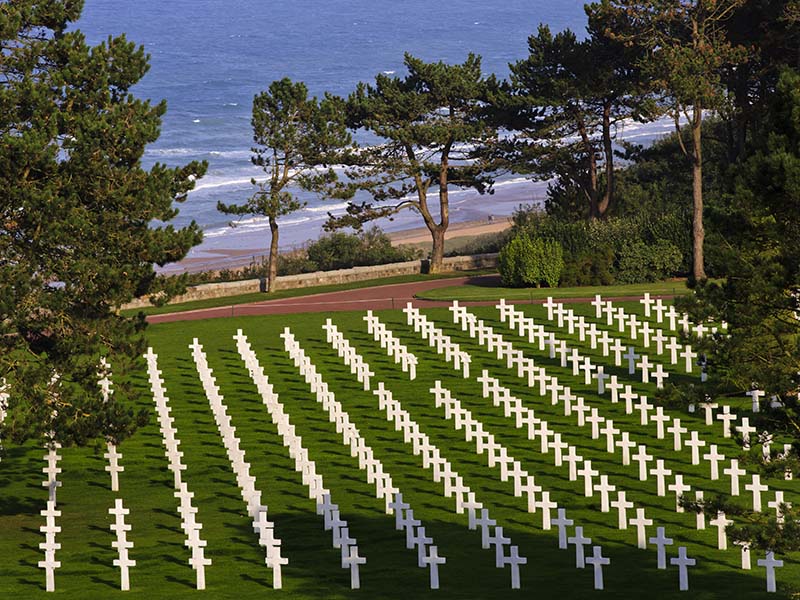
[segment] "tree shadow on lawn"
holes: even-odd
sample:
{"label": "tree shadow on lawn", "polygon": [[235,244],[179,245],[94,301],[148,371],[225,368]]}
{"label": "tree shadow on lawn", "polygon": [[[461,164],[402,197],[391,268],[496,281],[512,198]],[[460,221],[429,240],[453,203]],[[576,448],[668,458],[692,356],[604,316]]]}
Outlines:
{"label": "tree shadow on lawn", "polygon": [[485,275],[481,276],[468,277],[464,285],[489,288],[502,287],[502,280],[500,275]]}

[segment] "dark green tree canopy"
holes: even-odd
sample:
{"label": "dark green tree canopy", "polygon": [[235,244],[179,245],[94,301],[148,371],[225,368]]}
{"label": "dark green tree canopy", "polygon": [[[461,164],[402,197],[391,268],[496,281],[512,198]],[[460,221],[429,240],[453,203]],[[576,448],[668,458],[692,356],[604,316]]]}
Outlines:
{"label": "dark green tree canopy", "polygon": [[[329,228],[350,226],[360,228],[365,222],[409,208],[420,214],[434,241],[432,268],[441,263],[444,234],[449,224],[449,187],[476,190],[481,193],[489,192],[493,181],[485,157],[486,148],[496,139],[496,131],[486,120],[485,105],[491,80],[482,77],[480,57],[470,54],[463,64],[427,63],[406,53],[404,62],[409,74],[403,78],[379,74],[373,85],[360,83],[348,100],[348,123],[354,129],[362,128],[381,139],[378,144],[361,148],[341,160],[349,164],[347,185],[339,188],[339,196],[350,197],[358,189],[368,190],[374,201],[350,205],[347,215],[329,220]],[[434,203],[430,202],[429,193],[433,189],[439,196]],[[438,211],[432,209],[438,202]]]}
{"label": "dark green tree canopy", "polygon": [[273,82],[268,89],[254,97],[252,120],[254,142],[252,162],[266,173],[266,180],[252,180],[252,184],[258,186],[257,191],[243,204],[218,203],[218,210],[226,214],[264,216],[268,218],[271,232],[269,260],[268,289],[271,290],[277,274],[279,218],[302,208],[306,204],[297,197],[298,190],[321,192],[336,184],[338,177],[331,165],[353,143],[345,123],[346,110],[343,99],[327,94],[321,102],[314,97],[309,98],[306,84],[285,78]]}
{"label": "dark green tree canopy", "polygon": [[195,223],[179,231],[168,225],[150,227],[151,222],[167,222],[177,214],[173,201],[182,201],[206,166],[197,162],[178,169],[157,164],[147,172],[140,163],[146,145],[157,139],[166,106],[136,99],[129,90],[148,70],[148,55],[123,37],[111,38],[97,47],[89,47],[80,31],[67,32],[67,25],[80,16],[82,2],[26,0],[0,3],[0,237],[0,378],[8,380],[10,407],[3,434],[19,441],[53,430],[62,443],[81,443],[102,434],[123,439],[132,429],[138,419],[123,406],[128,390],[121,380],[113,401],[103,406],[96,385],[99,356],[108,356],[116,375],[124,375],[143,347],[139,334],[144,324],[117,316],[116,308],[135,297],[162,292],[165,297],[179,290],[182,282],[156,278],[153,265],[180,260],[202,237]]}

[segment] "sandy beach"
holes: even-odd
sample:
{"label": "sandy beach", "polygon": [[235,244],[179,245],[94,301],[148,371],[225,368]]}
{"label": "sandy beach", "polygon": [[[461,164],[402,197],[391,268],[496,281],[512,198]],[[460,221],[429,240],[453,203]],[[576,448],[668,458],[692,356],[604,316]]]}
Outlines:
{"label": "sandy beach", "polygon": [[[174,273],[186,272],[193,273],[208,271],[216,271],[224,269],[234,269],[246,266],[255,261],[260,261],[267,256],[266,252],[256,252],[252,249],[220,248],[206,249],[200,256],[189,257],[172,266],[169,272]],[[491,233],[495,233],[508,229],[512,224],[509,216],[499,216],[489,219],[475,220],[451,224],[446,233],[445,238],[449,239],[478,236]],[[423,244],[431,240],[429,231],[424,227],[417,227],[388,233],[393,245],[412,244]]]}

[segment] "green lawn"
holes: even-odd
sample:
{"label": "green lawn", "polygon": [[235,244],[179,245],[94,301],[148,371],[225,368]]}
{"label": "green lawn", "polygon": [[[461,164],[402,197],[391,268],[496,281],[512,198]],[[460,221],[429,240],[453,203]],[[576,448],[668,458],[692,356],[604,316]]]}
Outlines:
{"label": "green lawn", "polygon": [[418,298],[428,300],[488,301],[503,298],[510,300],[530,300],[545,299],[549,296],[556,298],[592,298],[596,293],[607,297],[640,296],[647,292],[653,295],[677,295],[689,292],[685,280],[669,280],[660,282],[639,284],[600,286],[552,288],[523,288],[493,287],[471,284],[434,289],[417,294]]}
{"label": "green lawn", "polygon": [[319,294],[378,286],[396,284],[471,276],[483,275],[495,272],[490,269],[445,273],[437,275],[426,275],[422,274],[399,276],[342,284],[310,287],[277,291],[269,294],[261,292],[181,303],[120,311],[123,315],[132,316],[141,312],[146,315],[156,315],[235,305]]}
{"label": "green lawn", "polygon": [[[159,360],[187,469],[183,476],[194,496],[212,564],[206,571],[208,598],[544,598],[732,598],[748,600],[765,597],[764,570],[755,566],[749,573],[738,568],[740,550],[716,551],[716,530],[695,531],[693,515],[675,513],[675,496],[656,497],[654,480],[639,482],[636,464],[625,467],[572,418],[528,388],[496,358],[453,324],[446,308],[425,311],[473,357],[471,379],[463,379],[412,330],[399,310],[376,313],[419,358],[418,378],[411,383],[366,332],[361,311],[330,316],[399,401],[457,470],[528,560],[521,570],[522,590],[509,590],[509,571],[494,568],[494,552],[480,549],[480,533],[468,529],[465,515],[456,515],[453,504],[380,410],[375,396],[365,391],[326,343],[321,327],[328,314],[223,319],[153,325],[148,333]],[[199,597],[185,546],[155,414],[148,425],[122,447],[121,493],[110,493],[101,449],[62,450],[63,487],[59,490],[61,567],[56,574],[57,596],[72,599]],[[582,481],[570,482],[565,467],[559,467],[489,400],[484,400],[476,378],[484,367],[588,458],[674,538],[677,545],[684,545],[699,564],[690,570],[691,594],[679,594],[676,568],[657,570],[655,550],[637,550],[635,531],[616,529],[617,512],[600,513],[598,497],[584,498]],[[592,592],[592,569],[576,570],[574,550],[558,551],[556,530],[542,532],[540,515],[526,513],[526,504],[486,461],[434,404],[429,389],[437,378],[494,434],[594,541],[613,562],[604,571],[606,592]],[[287,325],[293,332],[426,528],[448,562],[440,570],[442,590],[428,591],[428,571],[416,567],[416,553],[410,550],[350,452],[286,354],[279,334]],[[45,506],[41,448],[11,448],[0,464],[0,598],[44,598],[44,574],[35,564],[42,558],[39,510]],[[340,568],[339,557],[275,428],[230,338],[242,327],[333,497],[368,563],[361,570],[361,591],[350,591],[348,572]],[[195,336],[201,340],[239,437],[289,563],[283,570],[284,590],[275,591],[218,434],[188,347]],[[623,404],[611,404],[500,323],[494,307],[470,309],[599,410],[673,468],[686,474],[686,481],[705,490],[707,496],[728,486],[727,477],[711,483],[705,466],[692,467],[688,450],[673,452],[671,442],[638,425],[638,414],[625,415]],[[120,593],[107,511],[118,495],[130,510],[133,567],[130,592]],[[683,425],[693,427],[730,457],[739,453],[734,441],[721,438],[720,426],[706,427],[699,414],[680,414]],[[789,587],[800,588],[799,554],[782,557],[788,566],[778,571],[779,597],[789,597]],[[798,482],[768,481],[771,488],[786,490],[787,501],[797,502]],[[144,374],[136,381],[141,390],[140,405],[152,411],[153,403]],[[544,325],[544,307],[533,305],[523,309]],[[581,346],[572,335],[545,324],[572,345]],[[634,388],[653,397],[653,385],[634,384]],[[582,347],[581,351],[598,361],[599,353]],[[628,379],[613,363],[607,371]],[[576,310],[589,316],[593,307],[580,305]],[[624,305],[640,313],[638,303]]]}

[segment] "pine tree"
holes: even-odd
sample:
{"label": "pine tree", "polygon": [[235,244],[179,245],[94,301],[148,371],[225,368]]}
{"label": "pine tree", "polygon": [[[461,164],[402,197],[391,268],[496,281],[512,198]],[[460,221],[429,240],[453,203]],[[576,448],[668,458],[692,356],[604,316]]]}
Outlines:
{"label": "pine tree", "polygon": [[[710,215],[724,236],[724,253],[719,258],[727,275],[723,282],[706,282],[698,286],[695,294],[680,305],[696,320],[727,321],[728,332],[692,342],[708,355],[709,381],[705,387],[682,386],[670,387],[662,400],[683,403],[702,401],[706,394],[715,399],[746,400],[744,393],[754,387],[766,392],[758,413],[748,414],[751,424],[757,428],[762,437],[773,436],[775,441],[792,439],[792,449],[788,454],[783,452],[783,443],[766,456],[760,443],[744,451],[739,460],[768,477],[782,477],[787,468],[797,473],[800,467],[800,401],[800,250],[797,241],[800,236],[800,112],[800,73],[784,71],[746,157],[737,165],[735,191],[718,210]],[[756,547],[775,551],[800,550],[799,510],[787,511],[780,522],[774,512],[754,513],[736,504],[735,499],[722,497],[694,507],[715,514],[717,510],[741,516],[731,533],[736,539],[753,542]]]}
{"label": "pine tree", "polygon": [[629,47],[605,35],[603,22],[589,8],[589,37],[580,41],[569,28],[554,35],[546,25],[540,25],[538,31],[528,39],[529,57],[510,65],[510,82],[492,101],[501,124],[517,135],[504,143],[506,159],[515,171],[531,173],[545,180],[557,179],[557,186],[577,188],[585,199],[585,209],[581,212],[594,219],[606,216],[612,208],[615,188],[614,150],[613,145],[616,125],[629,117],[647,121],[654,113],[654,107],[637,65],[640,52],[637,47]]}
{"label": "pine tree", "polygon": [[246,203],[239,205],[218,203],[218,210],[227,214],[264,216],[268,218],[270,229],[270,242],[267,290],[272,292],[277,274],[279,235],[278,218],[303,208],[306,204],[295,195],[298,189],[310,191],[321,190],[334,184],[338,179],[334,170],[328,166],[337,152],[341,152],[352,143],[345,124],[345,111],[342,99],[328,95],[321,101],[309,97],[305,84],[284,78],[273,82],[268,89],[254,97],[252,121],[255,142],[253,164],[262,168],[268,176],[264,181],[251,180],[259,189]]}
{"label": "pine tree", "polygon": [[726,28],[726,23],[745,0],[649,0],[645,1],[623,0],[604,0],[594,7],[594,12],[609,25],[608,35],[624,43],[639,46],[645,50],[640,65],[646,77],[650,77],[662,92],[665,109],[674,118],[676,130],[680,130],[680,119],[684,118],[688,121],[692,136],[690,146],[681,145],[683,152],[691,166],[693,178],[693,278],[698,281],[706,278],[704,251],[705,231],[703,221],[703,166],[702,121],[704,112],[717,109],[724,99],[723,70],[744,60],[744,50],[731,44]]}
{"label": "pine tree", "polygon": [[[347,185],[340,187],[338,194],[343,197],[351,196],[357,189],[368,190],[373,198],[370,202],[350,203],[346,215],[329,219],[328,229],[349,226],[359,228],[367,221],[396,214],[399,210],[410,209],[420,214],[432,238],[430,273],[439,272],[442,267],[445,234],[449,225],[449,192],[452,187],[476,190],[480,193],[490,192],[492,181],[485,152],[496,139],[496,130],[488,123],[484,108],[490,83],[481,75],[481,59],[471,53],[463,64],[427,63],[406,53],[404,62],[409,74],[403,78],[378,75],[374,85],[360,84],[348,100],[350,126],[363,128],[379,138],[379,142],[341,159],[349,164]],[[429,196],[434,189],[437,196],[436,207]]]}
{"label": "pine tree", "polygon": [[[146,415],[133,413],[125,401],[132,395],[128,377],[143,348],[144,320],[121,317],[115,308],[136,297],[155,294],[165,298],[181,289],[183,281],[156,277],[153,266],[179,260],[202,238],[196,224],[178,230],[168,225],[150,227],[152,222],[167,222],[177,214],[172,201],[182,201],[206,166],[197,162],[175,169],[156,164],[147,172],[140,163],[146,144],[156,141],[166,106],[136,99],[129,90],[148,70],[148,56],[124,37],[111,38],[94,48],[87,45],[82,32],[66,30],[80,15],[83,2],[62,0],[0,2],[0,198],[0,383],[5,378],[11,399],[1,435],[17,441],[39,438],[51,430],[62,444],[83,444],[103,434],[119,440],[130,434]],[[115,395],[104,405],[96,382],[99,357],[106,356],[114,367]]]}

